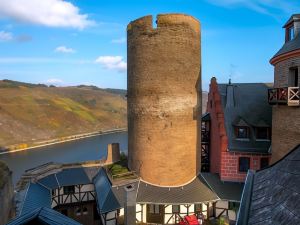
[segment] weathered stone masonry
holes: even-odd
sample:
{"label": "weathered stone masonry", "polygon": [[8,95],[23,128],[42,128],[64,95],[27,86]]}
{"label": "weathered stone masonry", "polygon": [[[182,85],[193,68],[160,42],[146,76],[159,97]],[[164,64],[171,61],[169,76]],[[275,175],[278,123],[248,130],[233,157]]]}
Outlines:
{"label": "weathered stone masonry", "polygon": [[[300,129],[299,131],[300,123],[300,112],[299,107],[291,107],[284,105],[277,105],[273,106],[272,113],[272,162],[275,162],[280,159],[300,143]],[[289,69],[292,67],[297,67],[300,71],[300,57],[299,56],[278,62],[275,66],[274,71],[274,88],[284,87],[288,87],[288,81]]]}
{"label": "weathered stone masonry", "polygon": [[175,186],[184,184],[192,180],[196,175],[200,156],[196,146],[200,146],[201,141],[197,135],[197,118],[201,116],[201,95],[197,95],[196,85],[201,83],[200,75],[201,71],[200,38],[200,22],[190,16],[179,14],[167,14],[157,16],[157,29],[152,26],[152,16],[143,17],[132,22],[127,26],[128,44],[128,138],[129,167],[138,173],[144,181],[157,185],[168,186]]}

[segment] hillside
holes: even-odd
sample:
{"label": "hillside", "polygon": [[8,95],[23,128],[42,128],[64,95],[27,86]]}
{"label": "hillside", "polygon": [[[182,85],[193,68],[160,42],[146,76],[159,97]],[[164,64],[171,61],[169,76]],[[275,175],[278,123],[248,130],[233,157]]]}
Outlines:
{"label": "hillside", "polygon": [[4,146],[15,144],[36,142],[70,135],[119,127],[126,127],[126,99],[124,95],[124,90],[102,89],[92,86],[64,87],[50,87],[40,84],[36,85],[6,80],[0,81],[0,148]]}
{"label": "hillside", "polygon": [[[0,80],[0,149],[5,146],[20,144],[28,144],[37,143],[42,141],[71,135],[127,126],[126,115],[127,111],[126,100],[126,90],[114,89],[102,89],[95,86],[89,86],[83,85],[71,87],[51,87],[41,84],[32,84],[6,80]],[[202,99],[202,107],[204,113],[207,100],[207,92],[203,92]]]}

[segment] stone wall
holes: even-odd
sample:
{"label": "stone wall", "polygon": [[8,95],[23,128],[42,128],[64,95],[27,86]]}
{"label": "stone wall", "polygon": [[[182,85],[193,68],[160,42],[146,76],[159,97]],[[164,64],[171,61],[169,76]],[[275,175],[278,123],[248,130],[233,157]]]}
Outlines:
{"label": "stone wall", "polygon": [[15,216],[14,194],[14,192],[12,180],[12,173],[4,163],[0,161],[0,225],[2,225],[6,224],[9,220]]}
{"label": "stone wall", "polygon": [[[201,139],[197,133],[197,119],[201,118],[201,84],[200,26],[199,21],[190,16],[179,14],[169,14],[165,15],[158,15],[156,28],[152,26],[153,20],[151,15],[135,20],[127,26],[128,56],[128,139],[129,168],[138,173],[144,181],[157,185],[166,186],[175,186],[184,184],[192,180],[197,174],[200,162],[200,155],[197,147],[200,147]],[[199,94],[197,99],[196,85],[200,86]]]}
{"label": "stone wall", "polygon": [[[277,105],[273,106],[272,113],[272,162],[276,162],[292,150],[296,145],[300,144],[300,129],[299,131],[300,123],[300,108],[284,105]],[[289,69],[297,66],[300,73],[300,55],[277,63],[274,70],[274,87],[287,87],[288,83]],[[300,82],[300,76],[299,79]]]}

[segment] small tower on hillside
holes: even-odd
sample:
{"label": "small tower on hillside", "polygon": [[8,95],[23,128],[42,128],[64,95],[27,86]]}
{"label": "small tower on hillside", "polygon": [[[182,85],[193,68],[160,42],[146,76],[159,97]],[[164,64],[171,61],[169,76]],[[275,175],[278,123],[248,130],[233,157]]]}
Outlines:
{"label": "small tower on hillside", "polygon": [[273,105],[272,120],[272,162],[276,162],[284,156],[297,145],[300,143],[300,122],[299,83],[300,79],[299,75],[300,65],[300,14],[296,14],[291,16],[291,17],[284,26],[285,32],[285,42],[283,46],[272,58],[270,62],[274,67],[274,88],[269,90],[268,97],[269,103]]}

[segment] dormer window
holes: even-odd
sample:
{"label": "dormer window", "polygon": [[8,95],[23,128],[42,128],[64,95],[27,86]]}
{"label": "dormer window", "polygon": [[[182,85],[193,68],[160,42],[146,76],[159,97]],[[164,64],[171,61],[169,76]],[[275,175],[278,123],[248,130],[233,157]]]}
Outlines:
{"label": "dormer window", "polygon": [[241,139],[248,139],[249,137],[249,128],[247,127],[236,127],[236,138]]}
{"label": "dormer window", "polygon": [[292,27],[287,28],[287,41],[289,41],[293,40],[295,36],[294,27],[295,26],[290,26]]}
{"label": "dormer window", "polygon": [[257,127],[256,130],[256,139],[261,140],[270,140],[270,131],[269,127]]}

